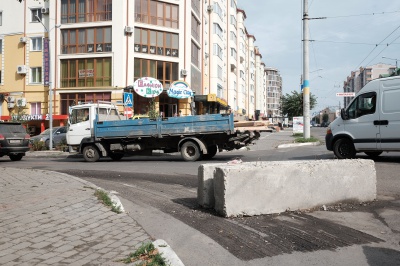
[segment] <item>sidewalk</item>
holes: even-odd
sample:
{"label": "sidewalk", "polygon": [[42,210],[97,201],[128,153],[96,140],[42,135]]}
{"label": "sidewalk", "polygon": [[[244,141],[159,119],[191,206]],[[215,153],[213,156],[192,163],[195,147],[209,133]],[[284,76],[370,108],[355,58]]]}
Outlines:
{"label": "sidewalk", "polygon": [[117,260],[125,258],[143,244],[151,241],[150,237],[137,222],[125,213],[117,214],[113,212],[98,201],[94,194],[96,186],[90,183],[69,175],[48,171],[8,168],[0,167],[1,174],[0,179],[0,265],[125,265]]}

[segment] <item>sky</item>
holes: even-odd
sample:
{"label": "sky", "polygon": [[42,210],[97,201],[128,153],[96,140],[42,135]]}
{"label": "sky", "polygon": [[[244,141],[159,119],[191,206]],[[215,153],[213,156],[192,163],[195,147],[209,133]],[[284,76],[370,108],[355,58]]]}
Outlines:
{"label": "sky", "polygon": [[[337,92],[343,92],[343,83],[352,72],[362,67],[369,66],[378,63],[397,65],[395,59],[399,59],[398,65],[400,68],[400,1],[388,0],[308,0],[309,12],[309,18],[327,18],[309,20],[309,32],[310,36],[309,51],[309,71],[310,91],[317,99],[317,106],[309,113],[312,115],[327,107],[334,109],[343,108],[343,98],[335,96]],[[303,35],[302,12],[303,0],[238,0],[237,7],[244,10],[246,15],[245,25],[248,33],[255,36],[256,40],[255,45],[259,47],[263,62],[269,67],[273,67],[279,70],[282,79],[284,95],[293,91],[300,91],[300,81],[303,70],[303,50],[302,43]],[[387,57],[391,59],[387,59],[381,57]]]}

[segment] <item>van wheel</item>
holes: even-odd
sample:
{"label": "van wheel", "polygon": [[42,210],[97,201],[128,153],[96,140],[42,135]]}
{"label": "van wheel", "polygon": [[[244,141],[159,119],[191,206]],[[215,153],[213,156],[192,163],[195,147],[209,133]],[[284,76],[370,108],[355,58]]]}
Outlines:
{"label": "van wheel", "polygon": [[334,153],[338,159],[351,159],[355,158],[356,152],[353,144],[352,141],[346,138],[342,138],[342,139],[337,140],[334,145]]}
{"label": "van wheel", "polygon": [[382,152],[365,152],[366,155],[370,157],[375,158],[382,154]]}
{"label": "van wheel", "polygon": [[13,155],[9,155],[9,158],[13,161],[20,161],[22,159],[23,155],[24,154],[11,154]]}
{"label": "van wheel", "polygon": [[203,154],[202,159],[208,160],[209,159],[213,158],[217,153],[218,149],[217,145],[211,145],[213,146],[208,146],[207,149],[208,154],[207,152],[207,154]]}
{"label": "van wheel", "polygon": [[187,161],[195,161],[199,159],[200,159],[201,155],[200,149],[198,145],[194,142],[192,141],[188,141],[184,143],[181,148],[181,154],[184,160]]}
{"label": "van wheel", "polygon": [[100,158],[100,154],[98,150],[95,146],[91,145],[87,145],[89,146],[84,147],[83,151],[83,155],[84,159],[88,162],[97,162]]}

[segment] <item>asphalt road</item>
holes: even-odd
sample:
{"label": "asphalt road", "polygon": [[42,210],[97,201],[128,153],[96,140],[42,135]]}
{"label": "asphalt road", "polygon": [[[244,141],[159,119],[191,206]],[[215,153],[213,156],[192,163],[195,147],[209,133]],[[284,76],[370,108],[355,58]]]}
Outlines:
{"label": "asphalt road", "polygon": [[[319,265],[323,263],[327,265],[400,265],[400,180],[398,176],[400,153],[385,154],[376,160],[378,201],[364,204],[342,204],[328,207],[328,211],[291,212],[278,214],[225,219],[216,215],[213,211],[201,209],[197,204],[197,170],[199,165],[206,163],[223,163],[239,157],[243,161],[263,161],[333,159],[333,154],[325,149],[324,145],[277,149],[278,144],[287,143],[290,138],[287,132],[263,134],[257,144],[248,150],[218,153],[211,161],[184,162],[178,154],[147,157],[128,157],[117,163],[106,159],[96,163],[86,163],[80,157],[59,157],[55,158],[27,157],[21,161],[21,167],[60,171],[80,177],[108,190],[113,190],[118,192],[125,207],[152,237],[165,239],[187,265]],[[313,128],[312,135],[323,140],[325,132],[324,128]],[[0,161],[1,166],[16,166],[3,157]],[[359,158],[368,158],[360,154]]]}

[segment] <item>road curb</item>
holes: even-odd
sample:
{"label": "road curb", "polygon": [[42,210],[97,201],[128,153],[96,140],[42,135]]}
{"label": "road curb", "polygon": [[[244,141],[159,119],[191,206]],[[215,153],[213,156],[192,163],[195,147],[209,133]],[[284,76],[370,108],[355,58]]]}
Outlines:
{"label": "road curb", "polygon": [[166,241],[161,239],[158,239],[153,242],[154,247],[157,248],[162,257],[166,260],[167,265],[180,266],[184,266],[184,264],[183,263],[172,249],[167,243]]}
{"label": "road curb", "polygon": [[320,144],[319,140],[318,142],[314,142],[300,143],[294,143],[284,144],[278,145],[277,149],[284,148],[296,147],[303,146],[315,146],[320,145]]}

